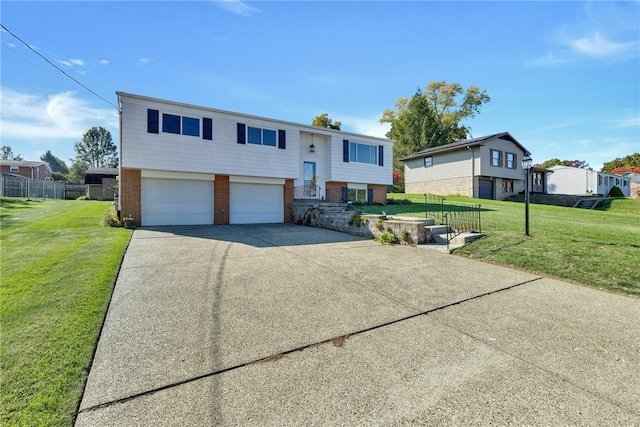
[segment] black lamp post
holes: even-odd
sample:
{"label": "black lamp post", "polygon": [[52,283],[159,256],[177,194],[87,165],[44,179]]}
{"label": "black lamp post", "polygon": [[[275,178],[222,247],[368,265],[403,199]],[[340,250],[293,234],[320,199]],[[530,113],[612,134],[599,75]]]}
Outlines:
{"label": "black lamp post", "polygon": [[525,171],[525,224],[526,236],[529,236],[529,177],[530,169],[532,165],[532,159],[527,152],[521,162],[522,167]]}

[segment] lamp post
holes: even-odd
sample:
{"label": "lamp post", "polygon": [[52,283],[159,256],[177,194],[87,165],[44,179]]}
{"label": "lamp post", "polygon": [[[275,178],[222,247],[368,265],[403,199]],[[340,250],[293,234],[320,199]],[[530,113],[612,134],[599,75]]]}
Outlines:
{"label": "lamp post", "polygon": [[525,171],[525,224],[526,236],[529,236],[529,177],[530,169],[532,165],[532,158],[527,152],[521,162],[522,167]]}

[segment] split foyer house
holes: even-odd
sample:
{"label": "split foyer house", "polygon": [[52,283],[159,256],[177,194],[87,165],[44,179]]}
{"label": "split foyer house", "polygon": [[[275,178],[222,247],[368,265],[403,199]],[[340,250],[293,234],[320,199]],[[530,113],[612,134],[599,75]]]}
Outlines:
{"label": "split foyer house", "polygon": [[553,173],[548,176],[548,190],[549,194],[585,195],[594,194],[606,196],[614,186],[619,187],[626,198],[630,196],[631,179],[625,176],[615,175],[590,169],[579,168],[567,166],[557,165],[548,168],[548,171]]}
{"label": "split foyer house", "polygon": [[130,94],[117,92],[120,111],[120,164],[119,209],[122,217],[132,217],[141,226],[163,225],[273,223],[290,222],[290,208],[295,199],[307,198],[338,202],[386,202],[386,186],[392,183],[392,140],[327,129]]}
{"label": "split foyer house", "polygon": [[[458,195],[478,198],[499,200],[524,190],[525,173],[521,166],[521,159],[531,153],[509,133],[505,132],[482,137],[470,139],[420,151],[400,159],[404,162],[405,184],[406,193],[446,195]],[[529,190],[544,193],[546,176],[542,170],[531,169]]]}

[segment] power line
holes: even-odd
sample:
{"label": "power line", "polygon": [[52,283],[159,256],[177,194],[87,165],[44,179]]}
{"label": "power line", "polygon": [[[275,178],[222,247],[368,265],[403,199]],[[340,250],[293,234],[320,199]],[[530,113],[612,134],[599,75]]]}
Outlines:
{"label": "power line", "polygon": [[53,63],[47,58],[32,48],[32,47],[19,37],[8,29],[7,27],[0,23],[0,26],[8,33],[18,40],[23,44],[30,50],[43,59],[50,65],[55,68],[77,84],[92,94],[108,104],[118,109],[118,106],[117,106],[100,95],[95,92],[59,67]]}

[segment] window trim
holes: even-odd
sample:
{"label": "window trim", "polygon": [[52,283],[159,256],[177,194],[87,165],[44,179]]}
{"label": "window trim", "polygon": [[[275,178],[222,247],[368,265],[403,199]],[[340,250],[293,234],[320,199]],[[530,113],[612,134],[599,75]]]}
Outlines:
{"label": "window trim", "polygon": [[181,134],[187,136],[200,137],[200,120],[201,119],[187,116],[181,116]]}
{"label": "window trim", "polygon": [[[494,167],[503,167],[503,151],[500,150],[490,149],[490,165]],[[498,153],[498,157],[496,158],[494,157],[494,153]],[[497,161],[498,164],[494,164],[494,160],[498,160]]]}
{"label": "window trim", "polygon": [[[517,153],[505,152],[505,167],[509,169],[513,169],[513,170],[517,169]],[[512,155],[513,159],[511,163],[511,167],[510,165],[509,156]]]}
{"label": "window trim", "polygon": [[10,172],[19,172],[20,168],[19,166],[14,165],[10,165]]}
{"label": "window trim", "polygon": [[[432,167],[433,165],[433,156],[425,156],[423,162],[424,167]],[[427,160],[428,158],[429,160],[429,161]]]}
{"label": "window trim", "polygon": [[[177,134],[181,134],[181,116],[167,113],[162,113],[162,132],[165,133]],[[177,129],[174,127],[177,126]]]}

